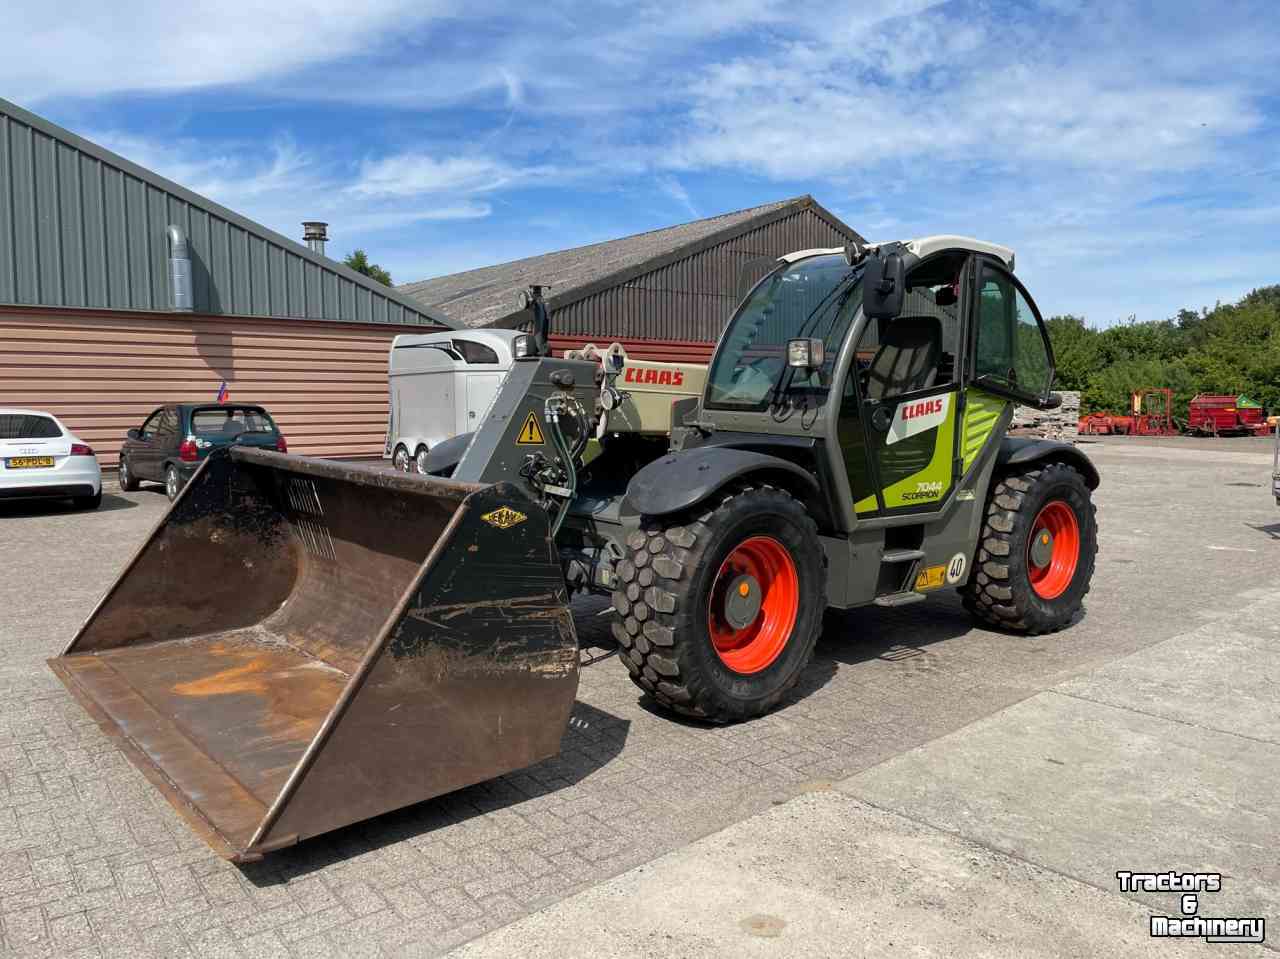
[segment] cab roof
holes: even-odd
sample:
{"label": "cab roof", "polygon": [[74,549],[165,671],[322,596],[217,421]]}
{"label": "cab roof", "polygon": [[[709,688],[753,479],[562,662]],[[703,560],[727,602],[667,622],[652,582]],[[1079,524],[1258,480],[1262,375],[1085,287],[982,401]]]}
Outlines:
{"label": "cab roof", "polygon": [[[865,243],[865,248],[869,249],[897,242],[916,257],[922,259],[934,253],[952,249],[961,249],[994,256],[1006,264],[1010,270],[1014,269],[1015,252],[1006,246],[959,235],[942,234],[901,241],[881,241]],[[784,255],[779,260],[789,263],[813,256],[845,253],[843,247],[807,249]]]}

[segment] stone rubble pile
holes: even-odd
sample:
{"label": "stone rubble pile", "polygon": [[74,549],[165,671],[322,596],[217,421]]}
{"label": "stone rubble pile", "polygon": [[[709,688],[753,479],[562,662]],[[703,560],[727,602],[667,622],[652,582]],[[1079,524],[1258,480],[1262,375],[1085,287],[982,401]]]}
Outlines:
{"label": "stone rubble pile", "polygon": [[1043,411],[1027,406],[1016,406],[1010,429],[1011,434],[1035,436],[1075,443],[1078,435],[1078,423],[1080,412],[1080,393],[1076,391],[1058,391],[1062,398],[1062,405],[1055,410]]}

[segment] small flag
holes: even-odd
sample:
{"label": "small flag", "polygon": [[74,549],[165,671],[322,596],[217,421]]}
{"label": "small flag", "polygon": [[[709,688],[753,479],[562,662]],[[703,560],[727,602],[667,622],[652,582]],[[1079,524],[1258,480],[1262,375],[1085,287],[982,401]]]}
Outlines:
{"label": "small flag", "polygon": [[224,403],[228,400],[229,394],[227,382],[223,380],[217,392],[216,400],[219,404]]}

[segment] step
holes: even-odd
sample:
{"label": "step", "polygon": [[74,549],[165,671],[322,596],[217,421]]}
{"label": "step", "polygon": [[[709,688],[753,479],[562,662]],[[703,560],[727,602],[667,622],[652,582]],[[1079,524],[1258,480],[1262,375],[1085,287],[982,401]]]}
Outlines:
{"label": "step", "polygon": [[901,563],[924,559],[925,555],[925,551],[918,549],[888,549],[883,552],[882,559],[882,563]]}
{"label": "step", "polygon": [[874,601],[876,605],[884,607],[899,607],[922,601],[928,597],[925,593],[910,591],[905,591],[877,597]]}

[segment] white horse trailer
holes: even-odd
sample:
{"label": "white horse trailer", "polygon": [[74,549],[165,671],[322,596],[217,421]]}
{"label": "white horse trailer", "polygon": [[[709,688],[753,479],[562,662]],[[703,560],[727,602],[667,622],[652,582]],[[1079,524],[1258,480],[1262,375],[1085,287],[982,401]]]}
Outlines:
{"label": "white horse trailer", "polygon": [[454,436],[477,429],[513,362],[513,342],[524,333],[510,330],[486,329],[419,334],[400,334],[393,339],[389,360],[390,414],[384,454],[399,470],[421,472],[427,452],[439,443]]}

